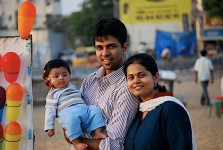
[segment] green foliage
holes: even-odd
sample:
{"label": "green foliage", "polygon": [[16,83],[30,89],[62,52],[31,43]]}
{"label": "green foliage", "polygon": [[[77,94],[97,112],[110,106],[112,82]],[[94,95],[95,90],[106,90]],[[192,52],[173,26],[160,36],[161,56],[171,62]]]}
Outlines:
{"label": "green foliage", "polygon": [[211,17],[218,17],[223,18],[223,0],[202,0],[203,6],[205,11],[206,11],[208,16]]}
{"label": "green foliage", "polygon": [[[82,6],[82,10],[80,12],[76,12],[71,15],[65,22],[64,20],[64,26],[65,32],[68,37],[68,40],[71,46],[78,46],[82,45],[87,46],[93,45],[92,36],[92,30],[93,26],[100,17],[107,16],[112,17],[113,15],[113,4],[111,0],[85,0]],[[80,43],[78,44],[76,43],[75,45],[75,42],[78,38],[80,41]]]}

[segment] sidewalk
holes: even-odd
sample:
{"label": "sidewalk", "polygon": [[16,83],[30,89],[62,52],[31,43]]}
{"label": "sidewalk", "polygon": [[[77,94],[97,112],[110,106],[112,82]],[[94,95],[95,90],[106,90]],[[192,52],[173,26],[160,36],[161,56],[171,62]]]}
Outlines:
{"label": "sidewalk", "polygon": [[[221,150],[223,146],[223,118],[217,118],[215,112],[215,107],[213,110],[211,118],[208,117],[209,107],[205,106],[200,106],[200,98],[201,88],[199,83],[197,84],[194,83],[194,76],[193,72],[183,71],[177,73],[178,77],[177,82],[174,83],[174,95],[178,98],[184,100],[187,104],[187,108],[190,114],[191,119],[196,141],[197,150]],[[40,81],[42,83],[33,83],[34,108],[34,130],[36,138],[35,145],[35,150],[70,150],[70,146],[64,139],[62,129],[56,123],[56,133],[52,138],[48,137],[46,133],[45,134],[43,130],[44,122],[44,114],[45,110],[44,106],[45,102],[45,97],[47,90],[44,84]],[[218,95],[220,95],[220,78],[223,74],[223,66],[219,67],[217,71],[215,71],[215,80],[213,86],[211,83],[209,86],[209,90],[210,98],[213,99]],[[79,88],[81,84],[81,81],[75,80],[71,81]]]}

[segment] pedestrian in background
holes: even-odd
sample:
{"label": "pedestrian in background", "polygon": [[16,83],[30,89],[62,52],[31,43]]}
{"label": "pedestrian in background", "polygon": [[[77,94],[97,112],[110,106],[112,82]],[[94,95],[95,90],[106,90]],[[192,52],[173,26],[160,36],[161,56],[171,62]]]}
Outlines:
{"label": "pedestrian in background", "polygon": [[161,54],[161,56],[162,60],[167,61],[171,61],[171,50],[169,46],[165,48],[164,48]]}
{"label": "pedestrian in background", "polygon": [[200,101],[201,105],[210,105],[210,98],[208,92],[208,85],[211,80],[212,85],[214,81],[213,70],[213,65],[211,61],[207,56],[207,52],[205,49],[200,52],[201,55],[200,58],[197,59],[194,66],[195,76],[195,82],[196,84],[199,80],[200,84],[201,82],[202,92]]}
{"label": "pedestrian in background", "polygon": [[221,94],[223,97],[223,77],[222,75],[221,82],[221,88],[220,86],[221,90]]}

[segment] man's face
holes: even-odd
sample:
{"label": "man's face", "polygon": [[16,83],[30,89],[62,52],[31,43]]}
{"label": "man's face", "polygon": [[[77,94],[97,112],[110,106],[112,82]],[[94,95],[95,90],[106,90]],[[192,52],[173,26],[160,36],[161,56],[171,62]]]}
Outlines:
{"label": "man's face", "polygon": [[115,71],[120,68],[123,64],[125,60],[125,56],[127,49],[127,43],[125,43],[122,47],[120,43],[115,37],[111,36],[105,36],[107,37],[102,37],[95,40],[96,55],[98,59],[98,60],[105,69],[106,70],[106,74],[109,74]]}

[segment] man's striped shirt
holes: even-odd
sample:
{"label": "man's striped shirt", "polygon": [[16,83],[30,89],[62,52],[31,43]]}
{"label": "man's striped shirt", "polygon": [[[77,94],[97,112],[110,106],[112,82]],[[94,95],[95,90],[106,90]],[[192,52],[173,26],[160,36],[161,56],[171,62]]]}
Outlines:
{"label": "man's striped shirt", "polygon": [[130,93],[128,89],[126,80],[122,66],[116,71],[104,77],[105,71],[103,67],[101,67],[95,72],[91,74],[87,77],[84,80],[81,88],[82,94],[84,100],[87,105],[94,105],[98,106],[102,110],[104,118],[106,125],[106,129],[108,137],[100,142],[99,149],[102,150],[120,150],[124,149],[124,141],[129,127],[134,118],[138,108],[138,99]]}

